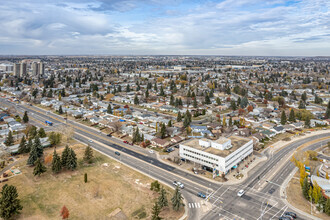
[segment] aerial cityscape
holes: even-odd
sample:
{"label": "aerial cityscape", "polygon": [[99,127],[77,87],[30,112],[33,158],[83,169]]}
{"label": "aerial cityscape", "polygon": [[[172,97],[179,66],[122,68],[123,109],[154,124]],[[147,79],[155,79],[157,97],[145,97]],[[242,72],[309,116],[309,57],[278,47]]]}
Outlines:
{"label": "aerial cityscape", "polygon": [[253,0],[219,0],[197,1],[176,0],[162,1],[108,0],[26,1],[14,0],[0,6],[0,146],[0,219],[96,219],[197,220],[330,219],[330,25],[330,1],[324,0],[269,1]]}

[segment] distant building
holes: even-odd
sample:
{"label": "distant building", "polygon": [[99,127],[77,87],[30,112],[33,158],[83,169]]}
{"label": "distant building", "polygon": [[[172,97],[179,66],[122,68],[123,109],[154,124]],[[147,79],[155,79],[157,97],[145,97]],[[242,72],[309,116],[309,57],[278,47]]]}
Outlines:
{"label": "distant building", "polygon": [[194,162],[213,170],[216,170],[220,173],[226,173],[237,165],[248,156],[252,154],[253,150],[253,143],[252,139],[245,138],[236,136],[232,136],[228,138],[221,137],[220,139],[214,141],[203,138],[204,139],[192,139],[184,143],[180,144],[180,148],[179,153],[181,158]]}
{"label": "distant building", "polygon": [[15,76],[19,77],[20,75],[20,70],[21,64],[19,63],[15,63],[14,66],[13,71]]}
{"label": "distant building", "polygon": [[11,64],[6,63],[2,63],[1,65],[0,63],[0,70],[2,70],[4,72],[12,72],[13,70],[13,65]]}
{"label": "distant building", "polygon": [[22,62],[20,68],[20,77],[22,77],[26,76],[27,72],[27,64],[24,62]]}

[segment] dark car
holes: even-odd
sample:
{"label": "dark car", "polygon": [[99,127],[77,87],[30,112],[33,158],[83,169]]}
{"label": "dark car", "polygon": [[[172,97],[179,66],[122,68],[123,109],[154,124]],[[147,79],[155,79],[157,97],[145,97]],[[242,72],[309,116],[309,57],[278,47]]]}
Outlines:
{"label": "dark car", "polygon": [[290,219],[291,220],[295,219],[291,216],[289,215],[284,215],[286,214],[282,215],[282,217],[285,217]]}
{"label": "dark car", "polygon": [[107,134],[108,137],[112,137],[112,135],[111,134]]}
{"label": "dark car", "polygon": [[117,151],[114,153],[118,156],[120,156],[120,153]]}
{"label": "dark car", "polygon": [[285,212],[284,215],[294,217],[292,218],[297,218],[297,214],[293,212]]}
{"label": "dark car", "polygon": [[202,198],[206,198],[206,195],[201,192],[198,192],[197,196]]}

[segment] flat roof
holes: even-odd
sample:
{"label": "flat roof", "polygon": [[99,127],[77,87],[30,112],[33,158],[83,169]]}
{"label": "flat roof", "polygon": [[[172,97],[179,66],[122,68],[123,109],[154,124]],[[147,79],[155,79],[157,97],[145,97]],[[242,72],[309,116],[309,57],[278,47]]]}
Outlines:
{"label": "flat roof", "polygon": [[[221,138],[213,141],[205,138],[199,139],[192,139],[182,144],[195,149],[222,157],[226,157],[238,149],[242,146],[250,141],[252,139],[235,136],[230,136],[232,137],[224,138],[223,137]],[[221,144],[227,141],[229,140],[230,138],[232,147],[230,149],[222,150],[217,149],[212,147],[203,147],[199,145],[199,140],[215,142]]]}

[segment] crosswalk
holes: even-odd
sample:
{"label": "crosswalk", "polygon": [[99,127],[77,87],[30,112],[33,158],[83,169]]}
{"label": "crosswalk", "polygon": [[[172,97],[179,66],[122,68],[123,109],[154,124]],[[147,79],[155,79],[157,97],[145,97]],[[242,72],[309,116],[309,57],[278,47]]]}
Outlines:
{"label": "crosswalk", "polygon": [[188,203],[188,207],[191,208],[201,208],[200,203]]}

